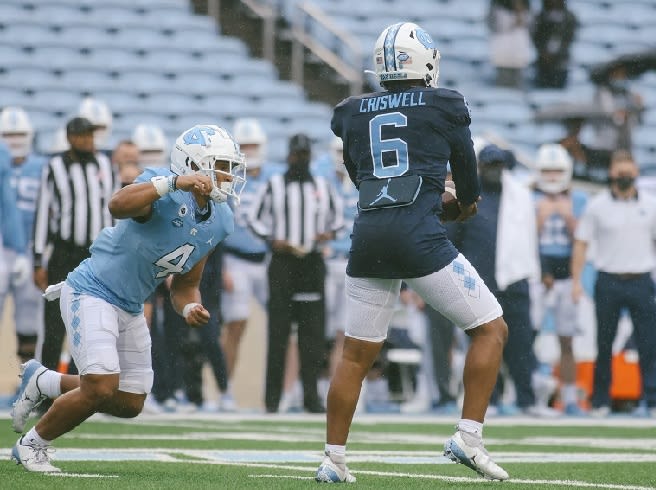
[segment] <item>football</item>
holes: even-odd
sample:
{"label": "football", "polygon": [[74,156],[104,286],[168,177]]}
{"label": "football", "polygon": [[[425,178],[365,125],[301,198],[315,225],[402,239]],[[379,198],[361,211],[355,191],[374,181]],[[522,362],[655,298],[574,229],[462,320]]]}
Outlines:
{"label": "football", "polygon": [[442,194],[441,198],[442,202],[442,211],[440,215],[441,222],[455,221],[460,214],[460,207],[457,198],[454,181],[445,181],[445,190]]}

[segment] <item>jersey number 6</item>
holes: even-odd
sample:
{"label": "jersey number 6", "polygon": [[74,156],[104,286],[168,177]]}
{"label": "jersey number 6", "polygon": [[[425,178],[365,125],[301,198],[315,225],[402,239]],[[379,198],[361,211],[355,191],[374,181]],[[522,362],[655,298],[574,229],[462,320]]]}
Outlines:
{"label": "jersey number 6", "polygon": [[[400,138],[382,139],[382,126],[407,127],[407,117],[403,114],[399,112],[392,113],[382,114],[376,116],[369,121],[369,128],[370,146],[373,163],[373,173],[376,178],[387,178],[400,176],[407,172],[409,166],[408,147],[406,142]],[[383,154],[386,152],[395,152],[396,156],[396,163],[391,165],[383,165]]]}

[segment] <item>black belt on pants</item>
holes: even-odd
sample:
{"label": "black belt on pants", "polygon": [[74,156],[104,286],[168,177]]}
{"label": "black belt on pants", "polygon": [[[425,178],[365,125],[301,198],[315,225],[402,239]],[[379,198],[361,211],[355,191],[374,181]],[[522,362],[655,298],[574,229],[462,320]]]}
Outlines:
{"label": "black belt on pants", "polygon": [[643,279],[650,274],[649,272],[639,273],[611,273],[600,271],[598,275],[606,275],[607,277],[623,281],[639,279]]}

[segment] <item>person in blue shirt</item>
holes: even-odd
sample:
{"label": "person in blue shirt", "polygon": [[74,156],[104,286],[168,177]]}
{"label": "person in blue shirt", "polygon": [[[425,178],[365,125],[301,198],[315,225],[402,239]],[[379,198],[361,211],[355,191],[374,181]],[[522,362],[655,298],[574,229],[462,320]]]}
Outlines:
{"label": "person in blue shirt", "polygon": [[330,145],[329,160],[332,167],[332,173],[325,176],[330,180],[344,202],[344,227],[337,231],[335,239],[328,242],[324,248],[324,256],[326,260],[327,275],[326,280],[326,336],[331,346],[329,361],[329,377],[332,377],[341,354],[344,340],[344,333],[346,325],[345,310],[343,306],[343,302],[345,295],[345,284],[346,270],[351,243],[351,233],[354,221],[358,211],[358,191],[349,178],[344,165],[342,140],[335,136]]}
{"label": "person in blue shirt", "polygon": [[355,482],[346,465],[345,446],[363,380],[382,348],[403,280],[427,302],[468,334],[471,340],[464,370],[465,398],[457,432],[446,441],[444,454],[453,461],[464,464],[489,479],[505,480],[509,475],[494,462],[485,449],[482,439],[483,421],[496,380],[507,335],[507,327],[499,304],[473,267],[448,239],[440,215],[448,161],[451,165],[460,208],[459,220],[465,220],[476,213],[480,189],[475,155],[469,127],[471,120],[466,102],[459,92],[437,87],[440,54],[429,34],[414,23],[401,22],[390,26],[381,33],[374,47],[373,60],[376,75],[384,91],[347,98],[335,107],[331,123],[332,132],[343,140],[345,168],[359,192],[359,212],[354,224],[346,278],[346,327],[343,353],[328,390],[326,455],[315,476],[318,482]]}
{"label": "person in blue shirt", "polygon": [[[27,272],[32,272],[30,241],[33,229],[42,170],[47,159],[32,152],[33,127],[27,114],[21,107],[6,107],[0,113],[0,139],[8,145],[11,156],[10,181],[15,197],[11,204],[19,213],[20,221],[19,230],[28,242],[23,250],[5,249],[4,258],[6,264],[14,264],[18,255],[28,259]],[[17,354],[22,363],[34,358],[38,334],[43,331],[43,299],[40,291],[32,281],[6,270],[4,273],[0,272],[0,305],[4,304],[7,296],[12,295],[14,302],[14,317],[17,339]],[[8,239],[18,231],[16,227],[3,221],[2,235]]]}
{"label": "person in blue shirt", "polygon": [[568,415],[583,415],[582,411],[578,404],[578,389],[576,385],[576,363],[573,347],[573,337],[581,332],[578,316],[577,306],[572,297],[571,263],[574,234],[578,220],[583,212],[587,198],[584,192],[571,188],[571,181],[573,173],[573,162],[567,151],[559,144],[544,144],[539,149],[536,160],[536,216],[541,268],[541,282],[537,287],[536,296],[537,316],[542,325],[550,318],[558,338],[560,349],[559,375],[561,383],[560,396],[564,413]]}
{"label": "person in blue shirt", "polygon": [[117,221],[114,227],[104,228],[91,246],[91,256],[69,273],[65,282],[49,286],[45,293],[46,299],[60,298],[61,313],[67,329],[69,349],[81,375],[63,375],[47,369],[33,359],[22,366],[22,381],[19,397],[12,412],[13,429],[21,433],[32,409],[45,398],[55,398],[53,405],[32,429],[17,440],[11,456],[28,471],[43,472],[59,471],[49,462],[48,451],[51,441],[70,431],[96,412],[132,419],[142,411],[144,401],[152,386],[151,341],[142,305],[161,282],[173,274],[170,294],[174,308],[192,328],[208,323],[210,314],[202,304],[199,286],[207,255],[234,229],[233,214],[227,202],[228,197],[238,197],[245,180],[244,157],[227,130],[213,125],[198,125],[179,135],[172,152],[170,169],[149,167],[131,184],[116,192],[109,203],[109,210]]}
{"label": "person in blue shirt", "polygon": [[[7,146],[0,140],[0,253],[0,276],[19,284],[24,283],[29,278],[30,270],[29,260],[25,254],[27,239],[21,225],[21,217],[16,206],[16,197],[15,190],[12,184],[11,155]],[[5,258],[4,254],[6,250],[14,251],[16,257],[12,265]],[[6,289],[9,283],[0,286]]]}
{"label": "person in blue shirt", "polygon": [[223,291],[221,297],[221,309],[225,323],[221,334],[222,346],[224,350],[229,381],[227,392],[220,394],[219,407],[225,411],[235,411],[237,406],[232,393],[232,381],[237,361],[239,348],[251,311],[251,299],[255,299],[262,308],[266,309],[268,297],[267,270],[267,258],[269,250],[267,243],[250,229],[248,222],[256,197],[263,189],[275,166],[267,160],[267,136],[259,120],[255,118],[241,118],[236,120],[233,129],[233,135],[248,160],[247,183],[241,196],[238,207],[234,201],[229,201],[235,214],[235,230],[223,243]]}

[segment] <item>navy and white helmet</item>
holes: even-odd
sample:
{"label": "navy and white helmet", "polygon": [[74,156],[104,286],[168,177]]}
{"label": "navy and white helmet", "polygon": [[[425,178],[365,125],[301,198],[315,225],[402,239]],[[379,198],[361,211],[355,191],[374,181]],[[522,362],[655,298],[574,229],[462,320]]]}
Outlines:
{"label": "navy and white helmet", "polygon": [[388,81],[411,80],[423,80],[426,86],[436,87],[439,75],[439,69],[440,53],[430,35],[416,24],[408,22],[401,22],[390,26],[383,30],[375,44],[373,58],[375,73],[381,85]]}
{"label": "navy and white helmet", "polygon": [[239,144],[246,156],[249,169],[259,168],[265,162],[267,137],[258,119],[254,118],[241,118],[236,120],[233,129],[233,134],[235,141]]}
{"label": "navy and white helmet", "polygon": [[[197,125],[185,131],[177,138],[171,153],[171,171],[177,175],[187,175],[198,173],[210,176],[213,187],[210,197],[214,202],[225,202],[229,197],[233,197],[237,203],[246,180],[246,169],[245,158],[238,145],[228,131],[216,125]],[[218,183],[217,174],[231,175],[232,181]],[[229,162],[229,171],[216,168],[216,162]]]}
{"label": "navy and white helmet", "polygon": [[159,126],[152,124],[138,124],[135,128],[132,134],[132,139],[138,148],[140,153],[140,164],[146,167],[162,167],[168,165],[166,152],[167,148],[167,141],[163,131]]}
{"label": "navy and white helmet", "polygon": [[573,172],[573,161],[566,149],[559,144],[550,144],[542,144],[538,151],[535,166],[538,174],[536,178],[536,187],[545,193],[556,194],[563,192],[569,188],[571,183]]}
{"label": "navy and white helmet", "polygon": [[0,139],[4,141],[8,146],[12,158],[25,158],[32,150],[32,146],[34,131],[28,115],[21,107],[9,106],[3,109],[0,113]]}

